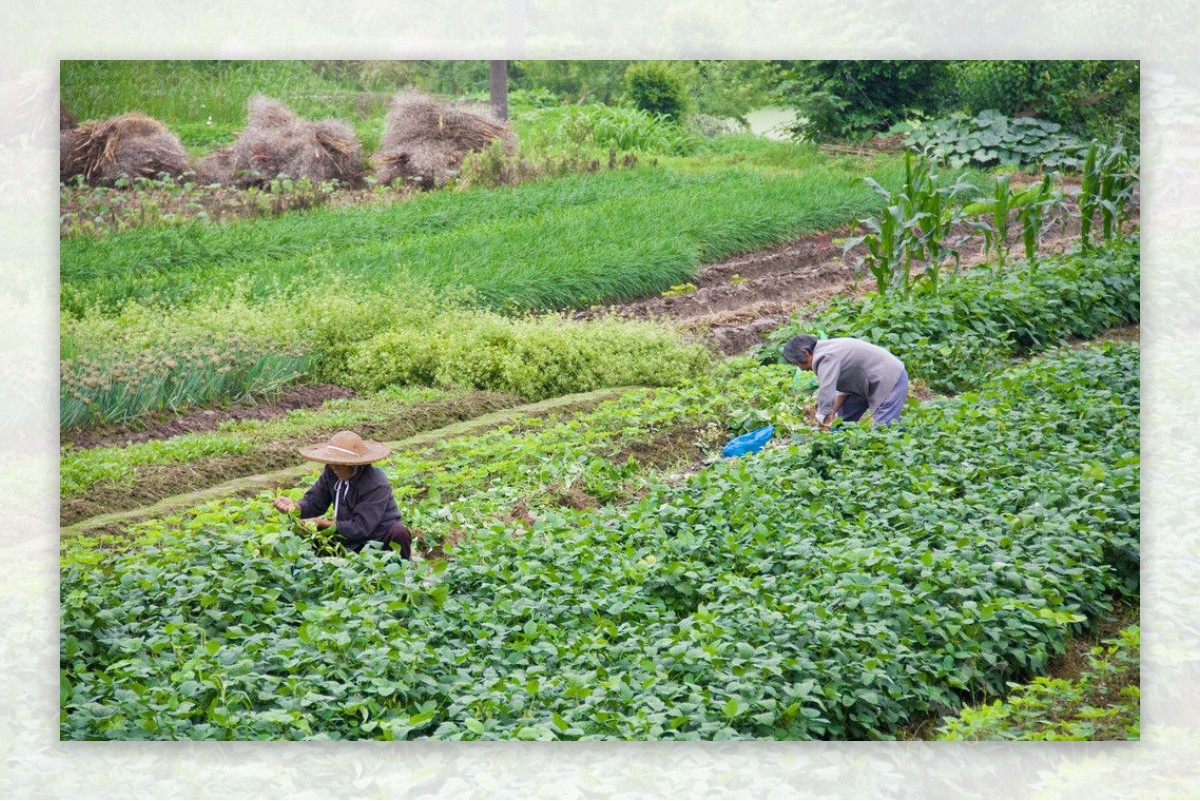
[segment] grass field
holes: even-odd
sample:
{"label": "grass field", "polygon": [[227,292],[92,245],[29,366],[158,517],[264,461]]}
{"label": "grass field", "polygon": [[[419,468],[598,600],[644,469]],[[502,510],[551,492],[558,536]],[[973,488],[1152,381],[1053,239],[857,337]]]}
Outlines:
{"label": "grass field", "polygon": [[[365,287],[399,283],[442,289],[471,287],[485,306],[518,310],[575,307],[658,292],[689,277],[704,262],[843,223],[876,207],[878,196],[847,167],[822,164],[795,175],[764,176],[756,172],[732,169],[686,174],[661,168],[567,177],[508,188],[428,194],[403,204],[363,209],[322,209],[270,219],[243,221],[217,226],[202,223],[120,233],[97,240],[77,237],[62,242],[62,309],[78,315],[95,308],[108,312],[133,299],[168,305],[227,294],[236,286],[254,300],[306,284],[318,285],[332,274]],[[899,180],[903,165],[895,159],[873,165],[881,180]]]}

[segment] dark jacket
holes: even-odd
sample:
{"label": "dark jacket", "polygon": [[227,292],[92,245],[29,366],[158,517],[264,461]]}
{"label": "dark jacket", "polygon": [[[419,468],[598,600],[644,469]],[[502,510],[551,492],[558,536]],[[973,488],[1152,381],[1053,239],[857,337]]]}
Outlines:
{"label": "dark jacket", "polygon": [[337,534],[353,549],[358,550],[369,540],[386,541],[389,530],[396,523],[401,522],[401,516],[392,494],[390,484],[382,470],[372,465],[365,465],[348,481],[340,481],[330,466],[326,466],[318,479],[300,501],[301,518],[321,516],[332,506],[336,507],[335,522]]}

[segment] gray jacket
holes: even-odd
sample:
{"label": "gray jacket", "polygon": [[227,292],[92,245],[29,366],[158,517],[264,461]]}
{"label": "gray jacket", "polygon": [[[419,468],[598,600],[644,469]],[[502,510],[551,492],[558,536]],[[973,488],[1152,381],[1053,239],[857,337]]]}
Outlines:
{"label": "gray jacket", "polygon": [[819,380],[816,415],[820,420],[832,413],[837,394],[855,395],[865,398],[872,412],[886,399],[905,369],[903,363],[886,349],[855,338],[844,337],[819,340],[814,348],[812,368]]}

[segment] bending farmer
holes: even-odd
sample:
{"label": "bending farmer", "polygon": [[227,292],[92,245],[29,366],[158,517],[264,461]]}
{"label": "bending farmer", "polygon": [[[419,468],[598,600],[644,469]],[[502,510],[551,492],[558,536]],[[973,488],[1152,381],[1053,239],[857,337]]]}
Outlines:
{"label": "bending farmer", "polygon": [[858,421],[869,407],[876,425],[889,425],[899,419],[906,399],[908,384],[908,377],[904,364],[886,349],[855,338],[833,338],[819,341],[811,335],[798,335],[787,341],[783,348],[783,358],[789,363],[814,372],[819,380],[816,413],[818,423],[824,428],[830,425],[834,417],[840,417],[847,422]]}
{"label": "bending farmer", "polygon": [[[411,533],[403,523],[388,481],[382,470],[370,464],[387,456],[390,450],[386,445],[363,439],[355,432],[343,431],[336,434],[326,443],[306,447],[300,451],[307,459],[326,464],[325,468],[318,479],[299,502],[281,496],[274,499],[274,507],[284,513],[299,509],[302,518],[317,518],[311,521],[321,530],[333,527],[339,538],[348,549],[358,551],[369,541],[374,540],[384,543],[398,542],[404,559],[411,559]],[[332,504],[333,520],[315,517],[325,513]]]}

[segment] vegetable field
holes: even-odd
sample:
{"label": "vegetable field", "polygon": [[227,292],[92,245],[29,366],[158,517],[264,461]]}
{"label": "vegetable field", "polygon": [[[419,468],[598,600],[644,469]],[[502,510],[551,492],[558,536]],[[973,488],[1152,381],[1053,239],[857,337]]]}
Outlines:
{"label": "vegetable field", "polygon": [[[915,410],[902,430],[847,429],[784,445],[756,458],[715,464],[676,486],[651,482],[644,497],[620,509],[530,508],[536,520],[505,522],[489,505],[494,477],[475,475],[476,491],[448,516],[475,524],[448,559],[407,566],[395,553],[373,550],[351,557],[323,557],[271,515],[263,499],[215,504],[183,519],[148,522],[113,551],[84,541],[67,544],[63,577],[63,737],[338,738],[834,738],[889,737],[919,714],[956,706],[958,695],[1000,690],[1007,678],[1043,668],[1074,625],[1104,612],[1111,596],[1137,592],[1138,358],[1133,345],[1056,353],[1005,373],[975,393]],[[496,472],[529,475],[520,466],[500,464]],[[441,475],[457,477],[452,456]]]}
{"label": "vegetable field", "polygon": [[[876,143],[767,142],[678,102],[658,112],[635,104],[684,79],[655,64],[632,70],[624,101],[559,104],[545,87],[515,90],[510,140],[475,150],[440,185],[343,186],[288,177],[248,189],[167,179],[61,184],[60,735],[63,740],[683,740],[1136,739],[1140,528],[1140,253],[1136,146],[1085,141],[1053,122],[963,111]],[[181,90],[212,103],[209,121],[185,119],[189,105],[162,101],[159,109],[196,159],[236,141],[244,100],[268,80],[304,115],[345,114],[370,149],[378,146],[392,72],[357,75],[353,62],[131,65],[72,62],[66,95],[90,116],[124,113],[140,85],[176,71]],[[359,553],[273,507],[277,495],[298,501],[320,472],[297,451],[347,428],[392,447],[378,465],[413,536],[413,560],[373,540]],[[781,346],[798,333],[867,339],[902,359],[913,382],[899,423],[815,425],[817,377],[782,362]],[[723,459],[726,441],[770,424],[775,437],[759,452]],[[459,63],[415,62],[406,75],[455,82]],[[1064,658],[1094,644],[1084,673],[1062,677]]]}

